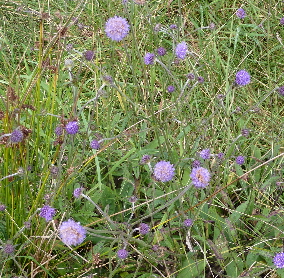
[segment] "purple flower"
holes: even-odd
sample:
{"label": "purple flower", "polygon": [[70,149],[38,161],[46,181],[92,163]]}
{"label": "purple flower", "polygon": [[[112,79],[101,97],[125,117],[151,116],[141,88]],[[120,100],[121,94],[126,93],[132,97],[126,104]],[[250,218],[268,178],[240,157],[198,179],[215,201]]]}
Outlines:
{"label": "purple flower", "polygon": [[67,123],[65,128],[67,133],[70,134],[74,135],[75,134],[78,132],[79,128],[78,122],[76,121],[72,121]]}
{"label": "purple flower", "polygon": [[283,25],[284,25],[284,18],[283,16],[280,20],[280,24]]}
{"label": "purple flower", "polygon": [[248,129],[242,129],[241,132],[242,136],[247,137],[249,136],[250,132],[250,130]]}
{"label": "purple flower", "polygon": [[210,157],[210,149],[203,149],[199,154],[201,158],[205,159],[209,159]]}
{"label": "purple flower", "polygon": [[183,226],[189,227],[193,224],[193,220],[191,219],[186,219],[187,220],[184,220],[183,224],[185,225]]}
{"label": "purple flower", "polygon": [[0,211],[4,211],[6,208],[7,207],[3,204],[0,204]]}
{"label": "purple flower", "polygon": [[15,249],[15,246],[13,245],[11,241],[7,241],[7,243],[3,245],[3,252],[8,255],[12,255],[10,254],[14,253]]}
{"label": "purple flower", "polygon": [[63,133],[63,127],[60,125],[55,128],[55,133],[57,136],[61,136]]}
{"label": "purple flower", "polygon": [[244,9],[240,8],[236,11],[236,16],[241,19],[245,18],[246,17],[246,13]]}
{"label": "purple flower", "polygon": [[237,164],[240,165],[244,164],[245,160],[245,157],[243,156],[237,156],[235,161],[236,161]]}
{"label": "purple flower", "polygon": [[236,73],[236,77],[235,81],[237,85],[242,86],[244,86],[250,83],[250,74],[245,70],[241,70]]}
{"label": "purple flower", "polygon": [[39,216],[43,218],[45,218],[45,219],[47,222],[52,220],[52,219],[56,213],[56,209],[53,208],[48,205],[45,205],[44,207],[40,209],[40,211]]}
{"label": "purple flower", "polygon": [[152,65],[154,62],[155,55],[152,53],[146,53],[144,57],[144,63],[147,65]]}
{"label": "purple flower", "polygon": [[143,223],[142,222],[139,226],[139,230],[141,235],[145,235],[149,232],[150,228],[147,224]]}
{"label": "purple flower", "polygon": [[121,249],[117,251],[117,254],[118,258],[122,259],[126,259],[128,256],[128,251],[125,249]]}
{"label": "purple flower", "polygon": [[62,222],[62,223],[59,228],[59,234],[61,239],[63,243],[70,246],[73,245],[75,246],[81,244],[84,240],[86,237],[86,231],[84,227],[79,224],[81,223],[75,221],[71,219],[70,219],[67,221]]}
{"label": "purple flower", "polygon": [[96,150],[100,149],[100,145],[99,141],[95,140],[92,140],[90,144],[90,146],[92,149],[96,149]]}
{"label": "purple flower", "polygon": [[187,53],[188,47],[186,42],[184,41],[180,43],[176,46],[175,51],[175,53],[177,57],[177,58],[181,59],[185,59]]}
{"label": "purple flower", "polygon": [[106,35],[111,39],[115,41],[120,41],[127,36],[130,27],[126,19],[121,17],[115,16],[116,17],[109,18],[107,22],[106,21],[105,29]]}
{"label": "purple flower", "polygon": [[170,29],[177,29],[177,25],[176,24],[172,24],[168,27],[170,27]]}
{"label": "purple flower", "polygon": [[94,56],[94,52],[90,50],[89,50],[85,52],[84,55],[84,56],[87,61],[91,61],[92,60]]}
{"label": "purple flower", "polygon": [[166,53],[166,49],[164,47],[160,47],[156,50],[158,55],[160,56],[164,56]]}
{"label": "purple flower", "polygon": [[197,168],[201,166],[201,164],[199,160],[194,160],[192,163],[192,167],[195,168]]}
{"label": "purple flower", "polygon": [[175,91],[175,87],[173,85],[169,85],[167,88],[167,90],[170,94],[171,93]]}
{"label": "purple flower", "polygon": [[84,188],[77,188],[73,191],[73,195],[75,198],[79,198],[82,193],[83,189]]}
{"label": "purple flower", "polygon": [[196,167],[198,168],[193,168],[191,173],[190,175],[193,185],[198,188],[205,188],[209,183],[210,179],[210,175],[209,171],[205,168],[201,167]]}
{"label": "purple flower", "polygon": [[157,163],[154,168],[154,177],[158,180],[164,182],[171,181],[175,174],[175,169],[171,163],[166,161],[161,161]]}
{"label": "purple flower", "polygon": [[276,268],[284,268],[284,252],[279,252],[281,253],[277,253],[275,256],[274,255],[273,262]]}
{"label": "purple flower", "polygon": [[195,79],[195,75],[193,73],[189,73],[189,75],[188,73],[186,77],[190,80],[194,80]]}
{"label": "purple flower", "polygon": [[141,158],[140,163],[141,164],[146,164],[151,160],[151,156],[149,155],[145,155]]}
{"label": "purple flower", "polygon": [[16,129],[11,133],[10,138],[11,143],[18,143],[22,141],[24,137],[24,136],[23,132],[19,129]]}
{"label": "purple flower", "polygon": [[222,159],[224,158],[224,153],[218,153],[217,156],[217,158],[221,160]]}
{"label": "purple flower", "polygon": [[203,84],[205,80],[204,79],[202,76],[198,76],[197,79],[198,82],[202,84],[202,82]]}
{"label": "purple flower", "polygon": [[277,89],[278,93],[282,96],[284,96],[284,86],[282,86]]}

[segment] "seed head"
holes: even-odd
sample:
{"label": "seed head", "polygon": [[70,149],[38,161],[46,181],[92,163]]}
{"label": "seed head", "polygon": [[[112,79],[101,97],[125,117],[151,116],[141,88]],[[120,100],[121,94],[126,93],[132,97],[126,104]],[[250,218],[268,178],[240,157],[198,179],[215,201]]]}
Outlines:
{"label": "seed head", "polygon": [[82,243],[86,237],[86,231],[84,227],[79,224],[81,223],[75,221],[71,219],[70,219],[67,221],[62,222],[62,223],[59,228],[59,235],[63,243],[70,246],[72,245],[74,246],[78,245]]}
{"label": "seed head", "polygon": [[182,59],[182,60],[185,59],[185,58],[187,54],[188,47],[186,42],[184,41],[178,44],[177,45],[175,49],[175,53],[177,58]]}
{"label": "seed head", "polygon": [[77,121],[70,121],[72,122],[68,122],[65,128],[67,133],[73,135],[77,133],[79,129],[79,126]]}
{"label": "seed head", "polygon": [[52,220],[52,219],[56,213],[56,209],[53,208],[48,205],[45,205],[44,207],[40,209],[40,211],[39,216],[45,218],[45,219],[47,222]]}
{"label": "seed head", "polygon": [[244,86],[250,83],[250,74],[245,70],[241,70],[236,73],[236,77],[235,81],[237,85],[242,86]]}
{"label": "seed head", "polygon": [[125,249],[121,249],[117,251],[117,254],[118,258],[122,259],[126,259],[128,256],[128,251]]}
{"label": "seed head", "polygon": [[146,53],[144,57],[144,63],[147,65],[152,65],[154,63],[155,55],[152,53]]}
{"label": "seed head", "polygon": [[284,252],[280,252],[282,253],[278,253],[274,256],[273,261],[274,264],[276,268],[284,268]]}
{"label": "seed head", "polygon": [[244,9],[240,8],[236,11],[236,16],[241,19],[245,18],[246,17],[246,13]]}
{"label": "seed head", "polygon": [[158,180],[164,182],[171,181],[175,174],[175,169],[173,165],[169,162],[165,161],[161,161],[157,163],[154,168],[154,177]]}
{"label": "seed head", "polygon": [[192,182],[193,185],[198,188],[204,188],[207,186],[208,186],[210,179],[210,175],[209,171],[205,168],[201,167],[196,167],[198,168],[193,168],[191,173],[190,175]]}
{"label": "seed head", "polygon": [[116,17],[109,18],[105,26],[105,30],[107,37],[115,41],[120,41],[128,35],[130,27],[126,19],[122,17],[114,16]]}

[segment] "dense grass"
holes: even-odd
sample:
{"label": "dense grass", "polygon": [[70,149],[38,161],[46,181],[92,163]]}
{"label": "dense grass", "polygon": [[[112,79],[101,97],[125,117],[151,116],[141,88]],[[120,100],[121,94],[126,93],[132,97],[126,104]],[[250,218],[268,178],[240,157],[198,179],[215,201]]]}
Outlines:
{"label": "dense grass", "polygon": [[[118,1],[22,1],[1,2],[0,49],[0,121],[1,127],[0,247],[0,277],[218,277],[284,277],[284,271],[273,264],[275,254],[283,251],[283,162],[284,151],[283,98],[277,89],[283,85],[283,50],[284,26],[279,23],[282,17],[283,1],[196,1],[174,0],[148,1],[140,6],[129,0],[126,5]],[[71,218],[85,226],[87,236],[83,243],[76,246],[66,246],[59,237],[58,230],[62,222]],[[126,18],[130,25],[130,33],[120,42],[111,41],[104,32],[105,22],[116,15]],[[196,160],[211,173],[210,184],[204,190],[193,186],[190,175]],[[175,169],[175,176],[171,181],[161,182],[154,178],[153,169],[156,163],[163,160],[171,162]],[[76,135],[55,135],[55,128],[59,126],[64,129],[67,122],[77,120],[80,127]],[[156,53],[158,47],[165,47],[167,54],[158,58],[153,65],[144,65],[144,55],[148,52]],[[251,74],[251,82],[245,86],[235,86],[235,73],[243,69]],[[176,59],[174,49],[182,41],[187,42],[189,50],[185,60]],[[47,222],[38,213],[46,203],[57,210],[54,218]],[[10,134],[16,129],[22,130],[25,139],[18,143],[11,143]],[[145,235],[138,234],[140,223],[146,223],[152,229]],[[126,259],[117,259],[117,251],[124,248],[130,253]],[[210,148],[210,159],[200,159],[199,151]],[[240,20],[234,13],[242,6],[248,15]],[[90,142],[95,139],[100,142],[100,150],[90,149]],[[80,187],[84,188],[81,198],[74,198],[73,190]],[[94,58],[89,62],[84,55],[87,50],[94,50]],[[237,156],[245,156],[245,163],[239,166],[235,160]],[[150,163],[140,163],[143,155],[150,155]],[[185,219],[193,219],[191,227],[184,225]],[[15,250],[11,253],[7,252],[7,244],[11,244]],[[172,84],[176,89],[171,94],[166,90]],[[169,29],[170,24],[176,24],[178,29]],[[194,79],[187,78],[189,73],[194,74]],[[218,153],[224,153],[224,158],[218,158]]]}

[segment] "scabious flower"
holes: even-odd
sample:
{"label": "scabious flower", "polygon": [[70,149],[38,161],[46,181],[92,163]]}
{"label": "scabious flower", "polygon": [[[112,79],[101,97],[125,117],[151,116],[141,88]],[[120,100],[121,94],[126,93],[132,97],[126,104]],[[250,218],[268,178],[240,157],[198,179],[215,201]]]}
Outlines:
{"label": "scabious flower", "polygon": [[121,249],[117,251],[117,254],[118,258],[122,259],[126,259],[128,256],[128,251],[125,249]]}
{"label": "scabious flower", "polygon": [[245,160],[245,157],[243,156],[237,156],[235,161],[236,161],[237,164],[240,165],[244,164]]}
{"label": "scabious flower", "polygon": [[175,49],[175,53],[177,57],[177,58],[181,59],[185,59],[187,53],[188,47],[186,42],[184,41],[178,44],[177,45]]}
{"label": "scabious flower", "polygon": [[92,60],[94,56],[94,52],[90,50],[89,50],[85,52],[84,55],[84,56],[87,61],[91,61]]}
{"label": "scabious flower", "polygon": [[109,18],[107,22],[106,21],[105,29],[106,35],[111,39],[115,41],[120,41],[127,36],[130,27],[126,19],[121,17],[115,16],[116,17]]}
{"label": "scabious flower", "polygon": [[145,235],[149,232],[150,228],[147,224],[143,223],[142,222],[139,226],[139,230],[141,235]]}
{"label": "scabious flower", "polygon": [[210,149],[203,149],[199,154],[201,158],[205,159],[209,159],[210,157]]}
{"label": "scabious flower", "polygon": [[246,17],[246,13],[244,9],[240,8],[236,11],[236,16],[241,19],[245,18]]}
{"label": "scabious flower", "polygon": [[241,132],[242,136],[247,137],[249,136],[250,132],[250,130],[248,129],[242,129]]}
{"label": "scabious flower", "polygon": [[100,145],[99,141],[95,140],[92,140],[90,144],[90,146],[91,148],[96,150],[100,149]]}
{"label": "scabious flower", "polygon": [[191,173],[190,175],[193,185],[198,188],[205,188],[209,183],[210,179],[210,175],[209,171],[205,168],[201,167],[196,167],[198,168],[193,168]]}
{"label": "scabious flower", "polygon": [[75,198],[79,198],[82,193],[83,189],[84,188],[79,187],[81,188],[77,188],[73,191],[73,195]]}
{"label": "scabious flower", "polygon": [[63,133],[63,127],[60,125],[55,128],[55,133],[57,136],[61,136]]}
{"label": "scabious flower", "polygon": [[11,143],[18,143],[22,141],[24,137],[24,136],[23,132],[19,129],[16,129],[11,133],[10,138]]}
{"label": "scabious flower", "polygon": [[177,29],[177,25],[176,24],[172,24],[168,27],[170,27],[170,29],[174,30],[172,29]]}
{"label": "scabious flower", "polygon": [[154,168],[154,177],[158,180],[164,182],[171,181],[175,174],[175,169],[173,165],[169,162],[165,161],[161,161],[157,163]]}
{"label": "scabious flower", "polygon": [[202,166],[201,165],[200,161],[198,160],[194,160],[192,163],[192,167],[195,168]]}
{"label": "scabious flower", "polygon": [[217,158],[221,160],[222,159],[223,159],[225,154],[223,153],[218,153],[217,156]]}
{"label": "scabious flower", "polygon": [[14,253],[15,251],[15,247],[12,243],[11,241],[7,241],[7,243],[3,245],[3,251],[6,255],[10,255]]}
{"label": "scabious flower", "polygon": [[277,89],[278,93],[282,96],[284,96],[284,86],[282,86]]}
{"label": "scabious flower", "polygon": [[65,128],[67,133],[70,134],[74,135],[75,134],[78,132],[79,128],[78,122],[76,121],[72,121],[67,123]]}
{"label": "scabious flower", "polygon": [[140,163],[141,164],[147,164],[149,161],[150,163],[151,157],[150,155],[145,155],[141,158]]}
{"label": "scabious flower", "polygon": [[160,47],[156,50],[158,55],[160,56],[164,56],[166,53],[166,49],[164,47]]}
{"label": "scabious flower", "polygon": [[284,25],[284,18],[283,16],[280,20],[280,24],[283,25]]}
{"label": "scabious flower", "polygon": [[202,76],[198,76],[197,79],[198,82],[202,84],[202,82],[203,84],[205,80],[204,79]]}
{"label": "scabious flower", "polygon": [[193,224],[193,220],[191,219],[186,219],[187,220],[184,220],[183,224],[185,225],[183,226],[189,227]]}
{"label": "scabious flower", "polygon": [[74,246],[78,245],[82,243],[86,237],[86,231],[84,227],[79,224],[81,223],[75,221],[71,219],[70,219],[67,221],[62,222],[62,223],[59,228],[59,235],[63,243],[70,246],[72,245]]}
{"label": "scabious flower", "polygon": [[236,77],[235,81],[237,85],[242,86],[244,86],[250,83],[250,74],[245,70],[241,70],[236,73]]}
{"label": "scabious flower", "polygon": [[0,211],[4,211],[6,208],[7,207],[3,204],[0,204]]}
{"label": "scabious flower", "polygon": [[154,62],[155,55],[152,53],[146,53],[144,57],[144,63],[147,65],[152,65]]}
{"label": "scabious flower", "polygon": [[53,208],[48,205],[45,205],[44,207],[40,209],[40,211],[39,216],[45,218],[45,219],[47,222],[52,220],[52,219],[56,213],[56,209]]}
{"label": "scabious flower", "polygon": [[281,253],[278,253],[274,256],[273,261],[273,262],[277,269],[278,268],[284,268],[284,252],[279,252]]}
{"label": "scabious flower", "polygon": [[175,87],[173,85],[169,85],[167,88],[167,90],[170,94],[171,93],[175,91]]}
{"label": "scabious flower", "polygon": [[190,73],[185,76],[190,80],[194,80],[195,78],[195,77],[194,73]]}

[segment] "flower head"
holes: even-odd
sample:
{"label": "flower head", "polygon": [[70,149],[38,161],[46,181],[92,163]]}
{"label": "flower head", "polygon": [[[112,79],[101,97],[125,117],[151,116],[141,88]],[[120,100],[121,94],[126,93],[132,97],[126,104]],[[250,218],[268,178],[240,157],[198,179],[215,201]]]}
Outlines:
{"label": "flower head", "polygon": [[195,78],[195,77],[194,73],[190,73],[185,76],[190,80],[194,80]]}
{"label": "flower head", "polygon": [[195,168],[202,166],[201,165],[200,161],[198,160],[194,160],[192,163],[192,167]]}
{"label": "flower head", "polygon": [[4,211],[6,208],[7,207],[3,204],[0,204],[0,211]]}
{"label": "flower head", "polygon": [[241,19],[245,18],[246,17],[246,13],[244,9],[240,8],[236,11],[236,16]]}
{"label": "flower head", "polygon": [[202,82],[203,84],[205,80],[204,79],[202,76],[198,76],[197,79],[198,82],[202,84]]}
{"label": "flower head", "polygon": [[11,143],[18,143],[22,141],[24,137],[24,136],[23,132],[19,129],[16,129],[11,133],[10,138]]}
{"label": "flower head", "polygon": [[75,134],[78,132],[79,128],[78,122],[76,121],[72,121],[67,123],[65,128],[67,133],[70,134],[74,135]]}
{"label": "flower head", "polygon": [[91,61],[94,57],[94,52],[90,50],[89,50],[85,52],[84,55],[84,56],[87,61]]}
{"label": "flower head", "polygon": [[144,63],[147,65],[152,65],[154,62],[155,55],[152,53],[146,53],[144,57]]}
{"label": "flower head", "polygon": [[170,29],[174,30],[172,29],[177,29],[177,25],[176,24],[172,24],[168,27],[170,27]]}
{"label": "flower head", "polygon": [[173,85],[169,85],[167,88],[167,90],[170,94],[171,93],[175,91],[175,87]]}
{"label": "flower head", "polygon": [[225,154],[223,153],[218,153],[217,156],[217,158],[221,160],[222,159],[223,159]]}
{"label": "flower head", "polygon": [[250,83],[250,74],[245,70],[241,70],[237,72],[236,75],[235,81],[237,85],[242,86],[244,86]]}
{"label": "flower head", "polygon": [[86,236],[86,231],[84,227],[79,224],[81,223],[75,221],[71,219],[70,219],[67,221],[62,222],[62,223],[59,228],[59,234],[61,239],[63,243],[70,246],[73,245],[75,246],[81,244],[84,240]]}
{"label": "flower head", "polygon": [[149,232],[150,228],[149,225],[145,224],[146,223],[141,223],[139,226],[139,230],[141,235],[145,235]]}
{"label": "flower head", "polygon": [[10,255],[14,253],[15,249],[15,247],[12,243],[11,241],[7,241],[3,246],[3,251],[6,255]]}
{"label": "flower head", "polygon": [[199,154],[201,158],[205,159],[209,159],[210,157],[210,149],[203,149]]}
{"label": "flower head", "polygon": [[177,57],[177,58],[181,59],[185,59],[187,53],[188,47],[186,42],[184,41],[178,44],[177,45],[175,49],[175,53]]}
{"label": "flower head", "polygon": [[109,18],[107,22],[106,21],[105,29],[106,35],[111,39],[115,41],[120,41],[127,36],[130,27],[126,19],[122,17],[114,16],[116,17]]}
{"label": "flower head", "polygon": [[245,160],[245,157],[243,156],[237,156],[235,161],[236,161],[237,164],[240,165],[244,164]]}
{"label": "flower head", "polygon": [[283,25],[284,25],[284,18],[283,16],[280,20],[280,24]]}
{"label": "flower head", "polygon": [[189,227],[193,224],[193,220],[191,219],[186,219],[187,220],[184,220],[183,224],[185,225],[183,226]]}
{"label": "flower head", "polygon": [[40,211],[39,216],[45,218],[46,221],[51,221],[54,216],[56,213],[56,209],[53,208],[48,205],[45,205],[44,207],[40,209]]}
{"label": "flower head", "polygon": [[77,188],[73,191],[73,195],[75,198],[79,198],[82,193],[83,189],[84,188],[79,187],[81,188]]}
{"label": "flower head", "polygon": [[201,167],[196,167],[198,168],[193,168],[191,173],[190,175],[193,185],[198,188],[205,188],[209,183],[210,179],[210,175],[209,171],[205,168]]}
{"label": "flower head", "polygon": [[99,141],[95,140],[92,140],[90,144],[90,146],[91,148],[96,150],[100,149],[100,145]]}
{"label": "flower head", "polygon": [[121,249],[117,251],[117,254],[118,258],[122,259],[126,259],[128,256],[128,251],[125,249]]}
{"label": "flower head", "polygon": [[58,125],[55,129],[55,133],[57,136],[61,136],[63,133],[63,127],[60,125]]}
{"label": "flower head", "polygon": [[164,56],[166,53],[166,49],[164,47],[160,47],[156,50],[158,55],[160,56]]}
{"label": "flower head", "polygon": [[273,261],[273,262],[277,269],[278,268],[284,268],[284,252],[280,252],[282,253],[278,253],[274,256]]}
{"label": "flower head", "polygon": [[282,86],[277,89],[278,93],[282,96],[284,96],[284,86]]}
{"label": "flower head", "polygon": [[175,169],[173,165],[169,162],[165,161],[161,161],[157,163],[154,168],[154,177],[158,180],[164,182],[170,181],[174,176],[175,174]]}
{"label": "flower head", "polygon": [[140,161],[140,164],[146,164],[151,160],[151,156],[146,154],[145,156],[144,154]]}

